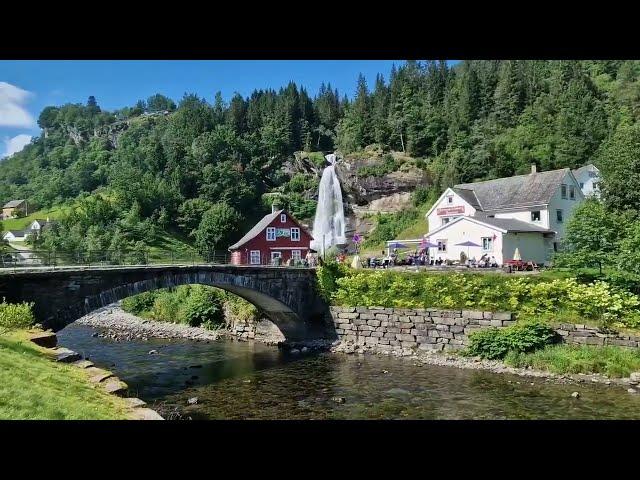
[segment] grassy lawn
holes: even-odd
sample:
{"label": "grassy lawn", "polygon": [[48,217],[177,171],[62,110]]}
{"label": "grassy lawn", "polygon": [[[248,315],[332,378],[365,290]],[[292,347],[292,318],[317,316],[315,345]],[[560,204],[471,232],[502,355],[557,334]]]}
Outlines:
{"label": "grassy lawn", "polygon": [[63,207],[55,207],[50,209],[45,209],[34,212],[27,216],[20,218],[3,220],[2,224],[4,231],[11,230],[21,230],[26,228],[34,219],[45,219],[48,217],[52,220],[57,219],[63,212]]}
{"label": "grassy lawn", "polygon": [[640,371],[640,350],[636,349],[612,346],[566,345],[552,345],[535,352],[524,354],[509,354],[505,359],[506,364],[522,368],[528,366],[540,370],[545,370],[560,374],[597,373],[604,374],[610,377],[628,377],[630,373]]}
{"label": "grassy lawn", "polygon": [[108,394],[92,386],[89,382],[86,373],[80,369],[67,365],[55,363],[49,359],[43,350],[30,342],[26,331],[14,331],[0,337],[0,420],[5,419],[124,419],[127,415],[126,404],[119,398]]}

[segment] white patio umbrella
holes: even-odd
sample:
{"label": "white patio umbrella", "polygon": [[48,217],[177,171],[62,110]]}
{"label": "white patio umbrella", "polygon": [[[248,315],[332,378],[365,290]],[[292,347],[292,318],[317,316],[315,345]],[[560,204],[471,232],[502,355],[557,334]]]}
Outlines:
{"label": "white patio umbrella", "polygon": [[358,269],[362,268],[362,266],[360,262],[360,256],[357,254],[356,254],[353,259],[351,266],[354,269]]}
{"label": "white patio umbrella", "polygon": [[520,248],[516,247],[513,258],[513,260],[521,261],[522,260],[519,249]]}

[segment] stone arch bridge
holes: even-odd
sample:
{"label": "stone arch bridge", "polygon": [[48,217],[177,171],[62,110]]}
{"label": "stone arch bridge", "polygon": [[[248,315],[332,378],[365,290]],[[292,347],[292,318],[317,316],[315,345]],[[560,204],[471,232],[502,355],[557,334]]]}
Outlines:
{"label": "stone arch bridge", "polygon": [[97,309],[138,293],[187,284],[200,284],[214,286],[233,293],[252,303],[281,330],[287,341],[296,341],[314,338],[331,338],[331,322],[327,322],[327,305],[317,293],[315,270],[307,268],[261,267],[218,265],[201,265],[166,265],[111,267],[68,267],[15,270],[0,273],[0,297],[4,297],[7,302],[33,302],[36,320],[45,327],[57,331],[81,317]]}

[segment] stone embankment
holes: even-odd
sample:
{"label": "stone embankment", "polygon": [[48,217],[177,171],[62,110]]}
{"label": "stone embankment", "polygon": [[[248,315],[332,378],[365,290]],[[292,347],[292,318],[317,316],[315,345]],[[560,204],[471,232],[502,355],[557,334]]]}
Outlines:
{"label": "stone embankment", "polygon": [[[503,328],[515,323],[513,313],[434,309],[411,309],[372,307],[333,307],[329,310],[339,339],[332,347],[331,352],[354,353],[368,353],[412,357],[418,362],[433,365],[487,370],[497,373],[508,373],[525,376],[554,379],[561,382],[590,382],[629,387],[630,393],[635,393],[640,383],[640,373],[633,374],[628,378],[616,379],[597,374],[560,375],[549,372],[505,366],[504,362],[457,356],[455,351],[463,349],[468,343],[468,336],[475,331],[490,327]],[[583,325],[561,324],[555,331],[564,343],[598,345],[613,345],[634,348],[640,348],[640,337],[604,333],[597,329]]]}

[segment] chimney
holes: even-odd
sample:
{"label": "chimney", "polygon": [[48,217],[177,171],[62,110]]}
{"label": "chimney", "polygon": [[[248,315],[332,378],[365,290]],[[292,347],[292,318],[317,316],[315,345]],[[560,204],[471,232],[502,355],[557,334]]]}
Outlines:
{"label": "chimney", "polygon": [[531,166],[531,174],[533,174],[537,173],[537,168],[535,163],[532,163]]}
{"label": "chimney", "polygon": [[278,209],[276,203],[274,203],[276,202],[272,203],[272,213],[275,213],[277,210]]}

